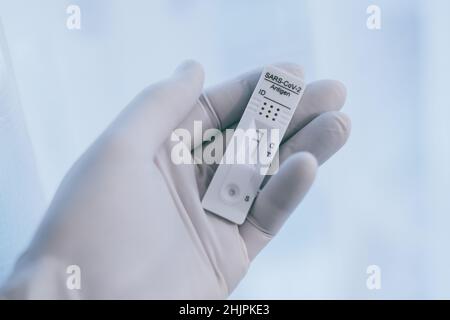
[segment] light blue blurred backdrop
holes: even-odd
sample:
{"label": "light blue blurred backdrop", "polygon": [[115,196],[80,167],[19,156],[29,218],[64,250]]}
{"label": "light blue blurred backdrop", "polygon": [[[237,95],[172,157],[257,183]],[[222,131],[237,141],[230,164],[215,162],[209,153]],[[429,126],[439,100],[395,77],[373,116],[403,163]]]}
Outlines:
{"label": "light blue blurred backdrop", "polygon": [[[233,298],[450,298],[450,233],[450,200],[447,195],[450,189],[450,103],[448,86],[450,69],[449,2],[445,0],[356,0],[226,1],[170,0],[163,1],[127,0],[0,0],[0,13],[18,88],[23,116],[18,101],[12,98],[15,112],[11,129],[0,132],[0,281],[5,277],[14,259],[28,240],[63,175],[76,158],[141,88],[167,75],[184,58],[193,58],[204,64],[208,84],[213,84],[254,67],[278,61],[292,61],[304,65],[308,81],[331,77],[343,81],[348,89],[348,102],[343,110],[351,116],[353,124],[352,136],[345,148],[323,167],[312,190],[277,238],[255,261],[248,275],[234,294]],[[373,264],[380,266],[382,271],[382,290],[370,292],[366,286],[366,267]],[[82,30],[70,32],[66,27],[66,9],[72,3],[81,7]],[[366,28],[366,9],[372,3],[381,7],[382,29],[375,31]],[[12,69],[6,67],[9,79],[13,78]]]}

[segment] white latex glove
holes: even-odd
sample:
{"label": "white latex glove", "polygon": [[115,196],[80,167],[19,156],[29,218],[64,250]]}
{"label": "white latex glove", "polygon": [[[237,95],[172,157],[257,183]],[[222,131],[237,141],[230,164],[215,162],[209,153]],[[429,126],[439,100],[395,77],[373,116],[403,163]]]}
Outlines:
{"label": "white latex glove", "polygon": [[[307,87],[301,103],[287,132],[287,138],[280,149],[281,169],[268,182],[257,198],[247,220],[241,227],[202,210],[201,199],[213,175],[214,166],[202,165],[174,165],[170,157],[172,143],[169,138],[175,128],[183,127],[190,129],[194,120],[202,121],[204,129],[220,126],[223,130],[239,120],[259,77],[261,70],[252,72],[202,93],[204,75],[201,66],[194,62],[187,62],[178,68],[171,78],[151,86],[138,95],[74,165],[62,182],[32,244],[19,261],[4,291],[5,296],[11,298],[168,298],[226,298],[244,276],[252,259],[269,242],[302,199],[314,180],[318,163],[323,163],[345,143],[349,133],[349,119],[338,111],[344,104],[346,90],[340,83],[333,81],[316,82]],[[81,290],[69,290],[66,286],[68,265],[78,265],[81,269]],[[301,77],[301,69],[293,64],[279,66]]]}

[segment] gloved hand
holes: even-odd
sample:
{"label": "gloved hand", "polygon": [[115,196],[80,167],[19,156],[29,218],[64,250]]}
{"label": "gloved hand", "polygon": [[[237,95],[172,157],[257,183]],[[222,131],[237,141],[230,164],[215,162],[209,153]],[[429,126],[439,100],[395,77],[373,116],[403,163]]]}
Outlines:
{"label": "gloved hand", "polygon": [[[171,160],[171,134],[175,128],[193,129],[193,120],[202,121],[204,129],[219,127],[224,130],[238,121],[255,86],[261,71],[252,72],[202,93],[204,75],[201,66],[194,62],[186,62],[168,79],[149,87],[138,95],[74,165],[63,180],[31,245],[18,262],[15,270],[4,290],[4,296],[11,298],[178,298],[197,299],[226,298],[244,276],[252,259],[270,241],[302,199],[312,184],[318,167],[343,145],[348,137],[350,124],[348,118],[338,111],[345,102],[345,88],[337,81],[320,81],[309,85],[290,125],[284,143],[280,149],[280,171],[271,177],[257,198],[245,223],[238,226],[202,209],[201,199],[214,173],[214,165],[175,165]],[[78,265],[81,269],[81,290],[69,290],[66,286],[68,265]],[[303,76],[300,68],[291,64],[278,66],[298,76]],[[202,142],[197,136],[193,147]]]}

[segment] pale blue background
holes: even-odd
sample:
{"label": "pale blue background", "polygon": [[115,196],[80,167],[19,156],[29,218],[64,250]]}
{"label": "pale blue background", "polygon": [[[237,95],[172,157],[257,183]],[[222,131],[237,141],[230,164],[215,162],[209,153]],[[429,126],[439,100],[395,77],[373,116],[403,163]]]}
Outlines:
{"label": "pale blue background", "polygon": [[[161,1],[127,0],[27,0],[0,0],[0,12],[18,87],[23,114],[13,98],[7,103],[14,104],[14,125],[0,131],[0,282],[4,279],[15,257],[28,240],[63,175],[76,158],[141,87],[166,75],[184,58],[195,58],[205,66],[208,84],[216,83],[248,69],[277,61],[293,61],[304,65],[308,81],[324,78],[340,79],[348,86],[348,99],[345,110],[353,119],[352,137],[341,152],[322,168],[313,189],[278,237],[255,261],[248,275],[234,294],[233,298],[450,298],[450,234],[447,230],[450,226],[450,125],[449,75],[450,71],[449,2],[445,0],[388,0],[372,1],[356,0],[226,1],[174,0]],[[66,30],[66,9],[69,4],[79,4],[82,11],[82,31]],[[372,264],[380,265],[382,272],[382,290],[370,292],[366,287],[366,267]],[[366,8],[371,4],[379,5],[382,11],[382,30],[368,31]]]}

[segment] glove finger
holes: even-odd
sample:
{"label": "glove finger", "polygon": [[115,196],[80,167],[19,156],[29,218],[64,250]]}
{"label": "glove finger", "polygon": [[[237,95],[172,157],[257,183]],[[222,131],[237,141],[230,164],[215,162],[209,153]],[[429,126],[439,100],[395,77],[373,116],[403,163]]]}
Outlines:
{"label": "glove finger", "polygon": [[[347,142],[351,129],[351,122],[348,116],[341,112],[336,111],[322,114],[309,123],[292,137],[280,146],[279,155],[279,165],[282,165],[290,156],[299,152],[310,152],[315,158],[320,166],[325,162],[341,148]],[[268,175],[264,180],[263,186],[273,177]],[[278,165],[275,162],[271,165]]]}
{"label": "glove finger", "polygon": [[165,80],[150,86],[142,91],[128,106],[119,116],[113,125],[122,136],[123,133],[128,144],[135,145],[142,141],[145,145],[145,149],[149,151],[153,151],[161,145],[170,135],[176,127],[188,114],[194,106],[200,95],[203,87],[204,77],[203,67],[195,61],[186,61],[179,66],[171,77]]}
{"label": "glove finger", "polygon": [[304,94],[300,103],[295,112],[284,137],[283,141],[287,140],[294,135],[306,125],[318,116],[323,113],[331,111],[337,111],[341,110],[345,103],[346,99],[346,88],[341,82],[334,80],[321,80],[312,83],[306,86]]}
{"label": "glove finger", "polygon": [[277,233],[288,218],[304,197],[311,186],[315,178],[318,164],[315,158],[310,153],[302,152],[291,156],[281,167],[278,173],[272,177],[272,178],[259,194],[245,222],[240,228],[240,233],[246,245],[248,253],[250,259],[253,259],[259,252],[272,238]]}
{"label": "glove finger", "polygon": [[337,112],[327,112],[319,116],[312,121],[288,140],[281,145],[279,154],[280,164],[287,160],[291,155],[301,151],[305,151],[311,153],[316,159],[320,166],[340,149],[347,142],[351,129],[351,123],[350,119],[345,113]]}

